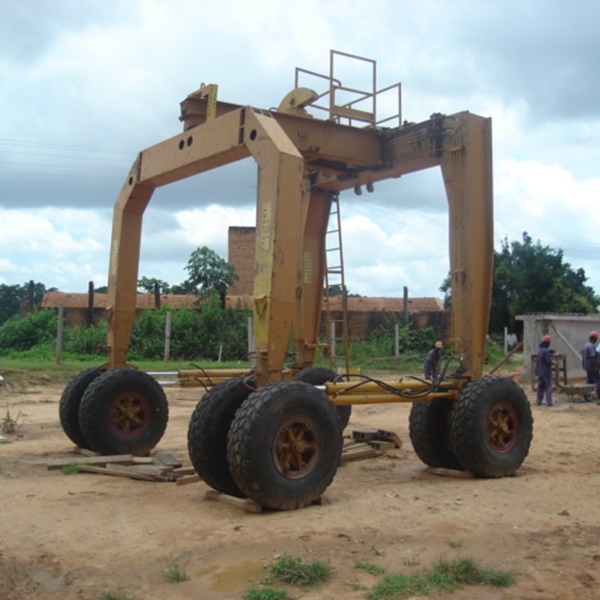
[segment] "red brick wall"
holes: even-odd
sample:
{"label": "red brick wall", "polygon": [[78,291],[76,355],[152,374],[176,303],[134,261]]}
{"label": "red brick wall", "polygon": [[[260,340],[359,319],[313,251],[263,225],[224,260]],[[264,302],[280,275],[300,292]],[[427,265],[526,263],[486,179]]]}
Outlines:
{"label": "red brick wall", "polygon": [[253,289],[255,246],[255,227],[229,227],[228,234],[228,262],[234,265],[239,279],[235,284],[228,289],[228,295],[236,295],[253,294]]}

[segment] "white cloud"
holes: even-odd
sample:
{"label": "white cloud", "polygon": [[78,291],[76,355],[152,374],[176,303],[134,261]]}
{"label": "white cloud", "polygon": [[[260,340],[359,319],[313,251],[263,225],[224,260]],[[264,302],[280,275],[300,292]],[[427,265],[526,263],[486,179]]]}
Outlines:
{"label": "white cloud", "polygon": [[[293,87],[295,66],[327,74],[331,47],[377,60],[379,87],[402,81],[404,118],[415,122],[436,112],[470,111],[493,118],[495,170],[495,241],[519,239],[524,230],[544,244],[562,248],[573,267],[584,267],[592,285],[600,291],[599,196],[598,96],[600,41],[595,32],[600,6],[589,2],[566,10],[559,0],[507,0],[501,3],[431,0],[372,0],[311,0],[298,4],[275,0],[206,2],[145,0],[83,0],[79,2],[30,0],[5,6],[0,31],[1,102],[5,117],[0,124],[0,281],[17,284],[32,278],[67,291],[84,291],[88,278],[102,279],[107,271],[112,207],[136,152],[180,132],[179,102],[202,82],[219,84],[220,99],[270,109]],[[406,284],[414,295],[436,295],[448,268],[446,200],[440,175],[433,171],[378,184],[375,194],[341,196],[348,285],[356,293],[393,296]],[[183,267],[195,246],[207,245],[226,257],[227,226],[254,224],[256,166],[249,160],[158,190],[144,218],[140,273],[177,283],[185,277]],[[340,68],[346,84],[363,86],[364,73]]]}

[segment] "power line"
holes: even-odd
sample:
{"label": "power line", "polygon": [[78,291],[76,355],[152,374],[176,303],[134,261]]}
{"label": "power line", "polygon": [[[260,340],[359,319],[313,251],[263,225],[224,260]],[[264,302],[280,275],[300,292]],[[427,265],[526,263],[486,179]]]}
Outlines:
{"label": "power line", "polygon": [[19,147],[32,148],[63,149],[61,150],[76,150],[82,152],[114,154],[136,154],[136,151],[120,149],[101,148],[86,146],[80,146],[63,144],[38,142],[0,138],[0,145],[6,145]]}

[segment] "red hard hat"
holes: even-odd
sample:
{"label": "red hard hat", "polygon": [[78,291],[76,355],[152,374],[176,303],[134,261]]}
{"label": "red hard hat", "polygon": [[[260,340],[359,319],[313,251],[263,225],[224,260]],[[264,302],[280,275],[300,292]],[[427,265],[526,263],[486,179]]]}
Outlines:
{"label": "red hard hat", "polygon": [[551,343],[552,339],[551,336],[547,335],[543,335],[542,340],[540,341],[545,342]]}
{"label": "red hard hat", "polygon": [[589,335],[590,339],[591,338],[593,337],[598,338],[598,332],[596,331],[591,331]]}

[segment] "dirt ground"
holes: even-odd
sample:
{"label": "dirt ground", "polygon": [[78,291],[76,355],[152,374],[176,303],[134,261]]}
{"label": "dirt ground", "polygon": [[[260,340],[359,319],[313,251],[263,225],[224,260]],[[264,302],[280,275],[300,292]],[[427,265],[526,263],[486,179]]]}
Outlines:
{"label": "dirt ground", "polygon": [[[69,475],[47,468],[48,459],[73,456],[73,447],[58,423],[58,403],[63,388],[57,386],[16,389],[7,382],[0,390],[0,416],[18,417],[20,428],[0,445],[0,600],[58,599],[92,600],[107,592],[139,599],[240,599],[265,564],[284,553],[329,562],[335,570],[331,581],[317,590],[290,589],[291,597],[305,599],[363,599],[379,578],[355,568],[358,560],[383,567],[389,572],[413,573],[431,567],[439,558],[475,557],[483,567],[512,571],[516,576],[516,585],[502,589],[469,587],[442,598],[498,600],[527,599],[600,599],[600,522],[598,511],[600,492],[600,405],[555,395],[555,408],[534,407],[534,438],[530,454],[515,477],[492,480],[432,475],[413,453],[408,434],[409,405],[399,404],[354,407],[347,435],[354,429],[384,429],[398,433],[404,446],[380,457],[344,464],[326,493],[327,504],[294,511],[254,514],[204,498],[208,487],[202,482],[187,485],[142,481],[84,473]],[[189,466],[186,442],[188,420],[201,393],[198,389],[169,389],[170,415],[168,429],[157,450],[175,455]],[[172,566],[184,570],[191,578],[179,584],[166,581],[163,573]]]}

